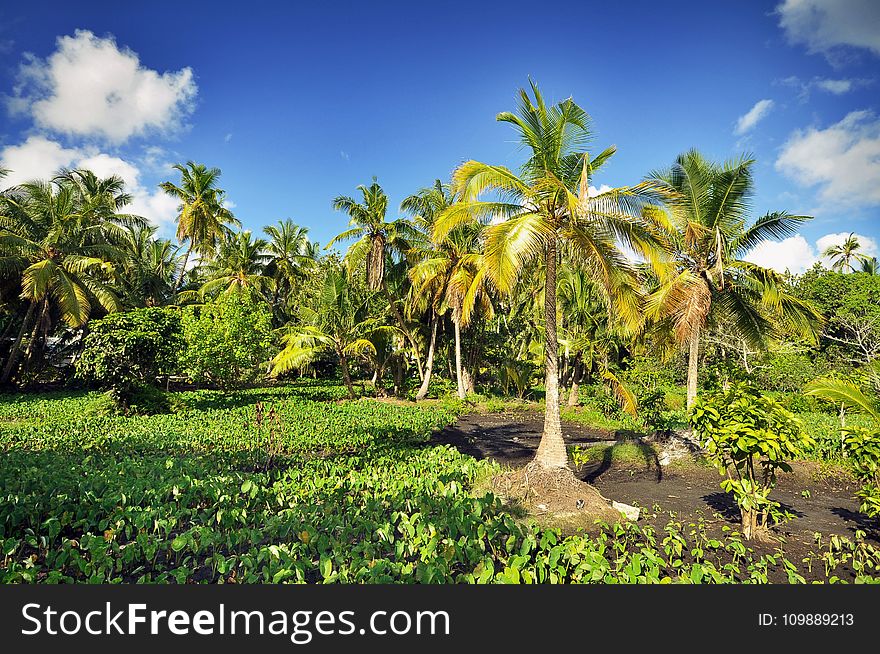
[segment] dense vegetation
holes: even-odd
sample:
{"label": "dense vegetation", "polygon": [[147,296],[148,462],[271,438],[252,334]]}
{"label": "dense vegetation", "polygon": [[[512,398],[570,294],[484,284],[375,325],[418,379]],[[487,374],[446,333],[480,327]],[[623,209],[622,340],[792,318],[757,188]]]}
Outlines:
{"label": "dense vegetation", "polygon": [[[534,85],[520,93],[516,110],[497,115],[516,133],[526,157],[518,170],[471,160],[402,201],[398,218],[377,179],[331,201],[351,222],[329,245],[346,244],[342,254],[310,241],[307,229],[286,218],[254,234],[228,208],[219,170],[188,161],[161,188],[180,203],[175,240],[161,238],[143,217],[130,215],[123,181],[76,169],[0,191],[0,382],[10,394],[0,398],[0,528],[4,581],[222,580],[227,581],[556,581],[763,580],[771,568],[797,582],[799,573],[781,558],[751,556],[735,534],[722,541],[672,525],[664,535],[631,525],[610,527],[598,537],[568,536],[515,521],[497,499],[473,489],[498,470],[448,448],[424,446],[431,430],[447,424],[472,401],[502,408],[510,397],[544,409],[544,432],[531,472],[566,470],[570,460],[561,431],[561,418],[605,428],[673,434],[690,426],[715,450],[721,470],[740,474],[726,481],[751,528],[772,524],[773,506],[767,499],[775,471],[796,457],[842,461],[860,478],[862,511],[875,518],[880,511],[877,396],[880,386],[880,275],[854,236],[825,253],[833,265],[785,276],[747,261],[748,252],[763,241],[790,236],[809,218],[775,210],[752,216],[754,159],[714,163],[692,149],[635,185],[595,192],[595,177],[616,149],[589,150],[594,136],[588,114],[571,99],[549,106]],[[877,554],[863,543],[850,545],[848,569],[869,575]],[[380,402],[389,395],[426,404]]]}

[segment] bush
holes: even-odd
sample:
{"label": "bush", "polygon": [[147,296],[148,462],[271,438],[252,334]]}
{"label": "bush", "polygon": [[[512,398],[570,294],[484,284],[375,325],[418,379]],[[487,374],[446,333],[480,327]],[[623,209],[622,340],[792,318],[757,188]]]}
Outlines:
{"label": "bush", "polygon": [[770,520],[777,521],[782,516],[778,503],[769,499],[769,493],[775,487],[777,470],[792,471],[787,461],[796,458],[812,445],[812,439],[803,432],[795,416],[774,399],[745,384],[735,384],[725,389],[699,396],[692,409],[691,420],[695,434],[707,450],[709,459],[727,479],[721,482],[722,489],[732,494],[741,511],[743,535],[749,539],[760,529],[766,528]]}
{"label": "bush", "polygon": [[823,359],[815,360],[806,355],[793,352],[777,352],[769,354],[756,366],[751,378],[754,383],[761,388],[771,390],[799,393],[809,381],[828,372],[829,367]]}
{"label": "bush", "polygon": [[271,316],[268,308],[245,293],[229,293],[201,306],[186,308],[182,321],[186,348],[182,360],[186,374],[195,382],[205,382],[226,388],[256,381],[264,375],[263,365],[271,358],[272,337],[271,330]]}
{"label": "bush", "polygon": [[84,350],[76,365],[76,376],[108,390],[117,406],[127,408],[136,394],[145,388],[154,387],[162,376],[170,375],[178,371],[180,353],[183,348],[183,341],[180,316],[176,310],[165,308],[141,308],[122,313],[113,313],[90,324],[91,331],[84,340]]}

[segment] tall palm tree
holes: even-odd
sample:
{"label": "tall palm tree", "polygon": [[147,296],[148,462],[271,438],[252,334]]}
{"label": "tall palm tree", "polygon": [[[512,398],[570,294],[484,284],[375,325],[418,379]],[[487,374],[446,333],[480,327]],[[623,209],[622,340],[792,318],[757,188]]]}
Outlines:
{"label": "tall palm tree", "polygon": [[[440,241],[460,224],[475,220],[489,224],[485,231],[484,268],[489,281],[498,291],[508,294],[515,285],[524,266],[539,258],[544,272],[545,374],[546,405],[544,430],[534,463],[544,469],[568,467],[568,458],[560,423],[556,282],[558,261],[563,254],[585,270],[597,282],[617,318],[634,325],[640,321],[639,299],[631,264],[616,246],[618,241],[647,254],[654,242],[648,225],[641,217],[641,207],[657,200],[648,182],[595,195],[589,191],[593,173],[616,151],[610,147],[591,159],[586,147],[592,136],[589,115],[570,98],[548,107],[534,82],[530,83],[532,95],[521,89],[517,113],[501,112],[496,119],[512,124],[528,157],[517,174],[507,168],[474,161],[465,162],[453,174],[453,186],[462,199],[442,214],[435,227],[434,241]],[[489,199],[481,199],[487,191],[496,194]]]}
{"label": "tall palm tree", "polygon": [[762,346],[774,333],[774,326],[782,322],[804,338],[815,338],[821,318],[815,309],[786,291],[783,278],[775,272],[744,260],[745,255],[758,244],[768,240],[789,237],[809,217],[770,212],[748,226],[749,202],[753,193],[752,159],[745,157],[723,164],[710,162],[694,149],[679,156],[670,169],[651,173],[651,182],[669,186],[669,215],[651,212],[656,219],[664,222],[664,232],[672,256],[660,267],[658,281],[647,302],[647,317],[670,326],[678,343],[688,348],[687,408],[692,406],[697,393],[701,337],[714,320],[722,323],[752,347]]}
{"label": "tall palm tree", "polygon": [[303,308],[305,325],[291,328],[282,338],[283,349],[272,359],[271,375],[277,376],[293,369],[305,367],[323,352],[330,351],[336,354],[339,359],[345,385],[351,398],[355,398],[350,369],[350,361],[353,357],[376,356],[377,352],[374,344],[370,339],[377,330],[389,329],[370,316],[368,300],[342,271],[330,269],[327,273],[321,290],[313,306]]}
{"label": "tall palm tree", "polygon": [[264,231],[269,238],[266,250],[271,257],[266,268],[265,274],[271,277],[274,281],[273,306],[277,307],[282,298],[285,305],[290,302],[295,285],[303,280],[308,272],[314,268],[316,261],[315,253],[308,236],[308,228],[299,226],[290,219],[279,220],[277,224],[265,227]]}
{"label": "tall palm tree", "polygon": [[856,268],[853,262],[857,262],[863,264],[867,261],[869,261],[869,257],[859,252],[861,245],[855,233],[851,232],[842,244],[829,246],[823,253],[824,257],[831,259],[832,263],[832,270],[839,272],[843,272],[848,271],[855,272]]}
{"label": "tall palm tree", "polygon": [[[21,185],[4,197],[4,214],[0,219],[0,268],[4,273],[20,276],[21,299],[28,302],[28,309],[1,376],[0,383],[8,382],[17,369],[25,332],[32,327],[26,354],[28,358],[41,331],[47,333],[50,307],[56,307],[62,319],[72,328],[85,325],[96,305],[110,312],[122,307],[113,287],[115,264],[122,259],[122,240],[126,228],[143,226],[144,219],[117,213],[113,193],[87,194],[71,180],[61,176],[50,182],[32,182]],[[122,179],[111,177],[105,187],[121,189]]]}
{"label": "tall palm tree", "polygon": [[205,258],[212,255],[221,241],[228,235],[230,226],[240,226],[240,223],[224,205],[225,192],[217,186],[221,173],[218,168],[208,168],[204,165],[189,161],[185,165],[177,164],[173,167],[182,174],[179,185],[168,181],[160,183],[160,188],[179,202],[176,235],[179,242],[189,242],[174,290],[175,297],[182,282],[190,256],[193,252]]}
{"label": "tall palm tree", "polygon": [[361,185],[357,187],[363,197],[361,202],[350,196],[338,196],[333,201],[333,208],[349,215],[351,228],[335,236],[324,249],[331,248],[336,242],[357,239],[349,247],[345,256],[346,265],[350,273],[361,269],[365,269],[368,288],[372,290],[382,290],[400,328],[410,345],[415,358],[420,381],[424,378],[423,368],[419,348],[399,309],[397,300],[391,295],[386,278],[386,259],[396,256],[404,258],[412,248],[415,240],[419,238],[418,232],[410,221],[402,218],[391,221],[387,220],[388,197],[374,177],[370,186]]}
{"label": "tall palm tree", "polygon": [[250,230],[244,230],[222,241],[216,257],[204,265],[204,269],[210,280],[200,288],[201,295],[209,295],[217,291],[232,292],[239,290],[252,290],[259,294],[273,286],[273,279],[265,274],[271,255],[267,252],[268,242],[260,238],[253,238]]}
{"label": "tall palm tree", "polygon": [[480,249],[482,226],[473,224],[461,224],[445,235],[441,241],[433,243],[423,251],[421,261],[409,270],[416,297],[424,298],[432,311],[432,334],[425,377],[416,399],[422,399],[426,396],[430,379],[436,333],[437,317],[450,310],[454,328],[456,373],[458,396],[464,400],[466,396],[461,353],[461,330],[468,325],[476,307],[482,308],[484,316],[492,316],[492,306],[487,294],[485,270]]}

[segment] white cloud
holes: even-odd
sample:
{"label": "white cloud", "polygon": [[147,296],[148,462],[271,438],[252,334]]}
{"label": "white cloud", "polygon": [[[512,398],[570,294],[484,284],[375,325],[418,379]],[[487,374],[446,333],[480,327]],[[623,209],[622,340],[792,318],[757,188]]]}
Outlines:
{"label": "white cloud", "polygon": [[775,164],[776,169],[803,186],[819,186],[819,199],[824,203],[833,203],[851,206],[868,206],[880,204],[880,122],[871,111],[856,111],[850,113],[841,121],[825,129],[810,128],[793,132],[783,146]]}
{"label": "white cloud", "polygon": [[222,207],[226,209],[231,211],[233,209],[237,206],[236,203],[230,200],[226,199],[224,199],[221,204]]}
{"label": "white cloud", "polygon": [[820,79],[815,81],[815,86],[820,89],[836,95],[841,95],[850,91],[853,87],[853,81],[848,79]]}
{"label": "white cloud", "polygon": [[843,95],[857,89],[871,85],[875,80],[868,78],[828,78],[814,77],[810,80],[801,80],[797,75],[779,80],[779,84],[799,89],[799,98],[802,102],[808,100],[812,91],[817,90],[835,95]]}
{"label": "white cloud", "polygon": [[875,0],[785,0],[776,9],[780,25],[790,43],[805,45],[809,53],[827,53],[842,45],[868,49],[876,54],[880,54],[880,4]]}
{"label": "white cloud", "polygon": [[736,124],[734,132],[737,135],[742,135],[754,128],[757,123],[765,117],[774,106],[773,100],[769,99],[762,99],[757,102],[747,113],[739,117]]}
{"label": "white cloud", "polygon": [[598,189],[593,186],[588,186],[588,197],[595,197],[601,194],[612,190],[611,186],[602,183]]}
{"label": "white cloud", "polygon": [[[787,270],[796,274],[801,273],[813,266],[820,259],[827,268],[831,263],[822,257],[822,253],[830,246],[842,243],[850,233],[835,233],[822,236],[813,244],[809,243],[803,236],[799,234],[781,241],[766,241],[758,245],[745,256],[746,260],[777,271],[781,273]],[[868,256],[878,256],[878,245],[876,239],[860,234],[855,234],[861,245],[860,252]]]}
{"label": "white cloud", "polygon": [[11,169],[10,174],[2,180],[5,187],[37,179],[50,179],[60,168],[82,168],[89,169],[102,179],[116,174],[125,181],[126,191],[132,195],[132,203],[125,208],[126,212],[143,216],[157,226],[162,234],[171,235],[177,214],[177,201],[158,189],[152,190],[141,183],[142,170],[134,163],[90,148],[66,148],[42,136],[31,136],[24,143],[0,148],[0,167]]}
{"label": "white cloud", "polygon": [[0,168],[9,169],[9,174],[2,180],[3,186],[13,186],[26,182],[42,179],[46,179],[62,168],[70,167],[82,154],[81,150],[66,148],[42,136],[31,136],[21,145],[8,146],[0,150]]}
{"label": "white cloud", "polygon": [[73,36],[58,37],[56,51],[44,60],[29,54],[21,66],[14,95],[9,101],[9,109],[15,113],[30,113],[38,127],[73,136],[99,138],[117,144],[148,132],[174,132],[180,128],[184,119],[193,109],[197,89],[191,69],[187,67],[175,72],[160,73],[141,65],[138,55],[130,50],[119,48],[112,37],[98,38],[91,31],[77,30]]}

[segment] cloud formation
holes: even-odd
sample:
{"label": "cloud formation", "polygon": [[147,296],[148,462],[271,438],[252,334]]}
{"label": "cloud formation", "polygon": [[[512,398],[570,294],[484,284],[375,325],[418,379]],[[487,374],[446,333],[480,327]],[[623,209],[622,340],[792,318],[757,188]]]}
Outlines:
{"label": "cloud formation", "polygon": [[91,170],[101,179],[118,174],[125,182],[126,191],[132,195],[132,203],[125,208],[126,212],[145,217],[158,227],[161,233],[168,235],[172,234],[177,212],[177,201],[158,190],[150,190],[141,182],[141,170],[137,163],[99,151],[95,147],[67,148],[43,136],[31,136],[24,143],[0,148],[0,167],[7,168],[11,171],[2,181],[3,186],[12,186],[37,179],[48,180],[62,168],[83,168]]}
{"label": "cloud formation", "polygon": [[790,43],[806,46],[808,52],[828,54],[836,48],[846,46],[868,49],[875,54],[880,54],[880,4],[875,0],[784,0],[776,9],[780,25]]}
{"label": "cloud formation", "polygon": [[761,99],[746,113],[738,118],[734,131],[735,135],[742,135],[754,128],[757,123],[763,119],[770,111],[774,105],[773,99]]}
{"label": "cloud formation", "polygon": [[70,136],[100,139],[116,145],[151,132],[172,133],[180,129],[185,119],[193,110],[197,89],[192,70],[187,67],[175,72],[161,73],[143,66],[137,54],[128,49],[120,49],[112,37],[100,38],[85,30],[77,30],[73,36],[58,37],[56,51],[44,60],[29,54],[20,68],[13,97],[8,100],[10,112],[31,114],[36,127]]}
{"label": "cloud formation", "polygon": [[[831,263],[823,258],[822,254],[829,246],[842,244],[849,235],[848,231],[823,235],[813,244],[809,243],[803,236],[799,234],[781,241],[766,241],[758,245],[745,256],[746,260],[777,271],[781,273],[787,270],[796,274],[801,273],[813,266],[817,261],[821,261],[827,268]],[[880,249],[876,240],[865,235],[855,234],[861,245],[860,253],[870,256],[878,256]]]}
{"label": "cloud formation", "polygon": [[824,204],[833,204],[854,207],[875,206],[880,204],[880,121],[870,110],[850,112],[840,121],[824,129],[813,127],[793,132],[783,146],[775,163],[775,169],[802,186],[819,186],[818,198]]}

